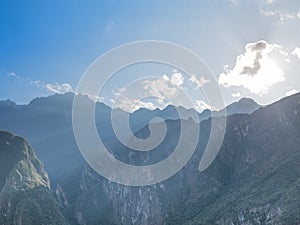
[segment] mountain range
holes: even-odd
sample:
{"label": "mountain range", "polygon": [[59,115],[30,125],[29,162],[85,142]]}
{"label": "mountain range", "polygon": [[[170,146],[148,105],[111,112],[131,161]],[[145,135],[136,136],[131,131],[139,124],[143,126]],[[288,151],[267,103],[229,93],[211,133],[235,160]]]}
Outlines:
{"label": "mountain range", "polygon": [[[211,125],[211,115],[217,116],[225,113],[206,110],[199,114],[199,121],[193,121],[186,118],[179,118],[176,110],[193,110],[169,106],[162,110],[153,110],[141,109],[128,115],[132,131],[139,137],[146,138],[149,133],[149,120],[160,116],[167,124],[167,134],[163,142],[153,151],[145,153],[132,152],[118,141],[111,125],[111,109],[102,103],[97,103],[95,118],[99,134],[106,146],[122,161],[133,164],[150,164],[170,154],[176,145],[180,130],[180,123],[200,123],[199,143],[193,157],[183,169],[171,178],[158,184],[142,187],[132,187],[110,182],[93,171],[84,161],[76,145],[72,129],[72,106],[73,94],[68,93],[63,95],[56,95],[35,99],[27,105],[18,105],[10,101],[0,101],[0,129],[10,131],[27,139],[35,151],[37,158],[25,140],[6,132],[0,132],[1,159],[12,164],[8,166],[0,166],[0,185],[6,183],[8,188],[19,185],[6,181],[12,179],[9,171],[20,171],[14,167],[20,161],[35,165],[35,170],[27,173],[29,178],[24,181],[25,188],[20,188],[21,191],[28,189],[35,191],[35,187],[44,189],[42,197],[35,193],[33,201],[50,202],[49,207],[39,211],[46,219],[41,223],[25,222],[21,224],[106,224],[137,224],[141,225],[148,224],[267,224],[300,224],[300,150],[300,94],[293,95],[270,105],[262,107],[250,99],[243,99],[226,107],[227,123],[225,136],[221,149],[213,163],[203,172],[199,172],[198,166],[209,137]],[[11,194],[1,185],[0,192],[7,200],[0,200],[0,221],[4,224],[18,224],[15,218],[19,218],[16,209],[6,220],[8,199]],[[14,150],[7,150],[6,142],[13,142],[14,138],[27,144],[10,146]],[[23,152],[29,151],[32,157],[16,157],[13,152]],[[21,203],[27,195],[18,190]],[[25,172],[33,167],[25,166],[20,169]],[[127,113],[121,110],[115,109],[120,116]],[[56,220],[46,221],[50,214]],[[90,101],[87,97],[82,96],[82,101]],[[46,165],[44,171],[42,164],[37,157]],[[25,183],[31,179],[33,184]],[[49,180],[45,170],[49,173]]]}

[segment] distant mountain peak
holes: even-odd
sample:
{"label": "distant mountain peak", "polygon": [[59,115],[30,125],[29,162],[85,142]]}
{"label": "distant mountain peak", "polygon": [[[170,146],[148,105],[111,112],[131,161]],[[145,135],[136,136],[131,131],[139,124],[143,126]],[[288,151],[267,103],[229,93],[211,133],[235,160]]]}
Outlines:
{"label": "distant mountain peak", "polygon": [[245,103],[243,102],[247,103],[251,102],[252,103],[256,103],[257,104],[252,98],[246,97],[244,97],[240,99],[236,102]]}
{"label": "distant mountain peak", "polygon": [[15,109],[19,107],[22,107],[22,105],[18,105],[13,101],[9,99],[5,100],[0,100],[0,108],[8,108]]}
{"label": "distant mountain peak", "polygon": [[261,106],[252,99],[250,98],[245,97],[238,100],[238,101],[231,104],[226,107],[226,113],[227,115],[238,114],[250,114],[257,110],[257,109],[261,107]]}

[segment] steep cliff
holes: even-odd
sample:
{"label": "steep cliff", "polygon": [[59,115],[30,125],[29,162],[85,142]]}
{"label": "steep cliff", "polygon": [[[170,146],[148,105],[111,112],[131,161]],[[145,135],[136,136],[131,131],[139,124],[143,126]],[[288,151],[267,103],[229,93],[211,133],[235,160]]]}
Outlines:
{"label": "steep cliff", "polygon": [[39,225],[44,224],[50,225],[55,224],[59,225],[68,224],[62,214],[50,191],[50,185],[48,176],[43,167],[42,163],[38,160],[33,151],[26,141],[20,137],[17,137],[10,133],[2,131],[0,131],[0,224],[5,225]]}

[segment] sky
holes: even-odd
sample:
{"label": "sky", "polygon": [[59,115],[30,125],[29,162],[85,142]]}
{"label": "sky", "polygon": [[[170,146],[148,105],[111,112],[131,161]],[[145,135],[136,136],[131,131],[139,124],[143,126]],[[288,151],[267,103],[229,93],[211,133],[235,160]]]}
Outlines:
{"label": "sky", "polygon": [[[227,105],[243,97],[251,97],[260,104],[265,105],[300,91],[300,0],[252,0],[162,1],[158,0],[144,1],[103,1],[89,0],[85,1],[73,0],[58,1],[2,0],[0,4],[0,100],[10,99],[20,104],[26,104],[36,97],[50,95],[55,93],[76,92],[77,85],[88,66],[97,58],[113,48],[126,43],[145,40],[160,40],[179,44],[195,52],[207,65],[214,75]],[[144,107],[151,109],[164,106],[173,102],[163,102],[163,98],[175,97],[179,90],[187,91],[192,97],[197,111],[215,107],[206,100],[202,90],[205,85],[209,85],[211,81],[205,77],[197,78],[169,66],[149,64],[129,67],[115,74],[107,83],[100,96],[90,96],[93,100],[102,101],[109,105],[131,111]],[[144,76],[154,76],[158,78],[141,82],[142,90],[157,97],[158,101],[139,99],[119,99],[117,106],[115,98],[126,91],[126,84]]]}

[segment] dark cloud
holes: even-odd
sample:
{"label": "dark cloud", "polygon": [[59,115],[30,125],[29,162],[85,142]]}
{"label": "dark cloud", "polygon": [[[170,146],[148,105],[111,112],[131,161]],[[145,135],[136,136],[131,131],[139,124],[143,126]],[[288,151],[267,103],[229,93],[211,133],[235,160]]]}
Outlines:
{"label": "dark cloud", "polygon": [[252,76],[256,75],[261,68],[261,64],[260,61],[262,58],[262,51],[266,49],[268,44],[266,41],[262,40],[255,43],[250,44],[246,46],[246,50],[253,52],[256,52],[256,55],[253,64],[253,66],[247,66],[243,67],[243,69],[241,73],[242,74],[252,75]]}
{"label": "dark cloud", "polygon": [[267,42],[263,41],[260,41],[248,47],[252,50],[250,51],[261,51],[265,49],[266,49],[267,45]]}
{"label": "dark cloud", "polygon": [[260,51],[256,53],[256,56],[252,67],[248,66],[246,66],[244,67],[242,72],[241,73],[241,74],[245,74],[252,75],[252,76],[256,75],[261,68],[260,60],[262,59],[262,54]]}

